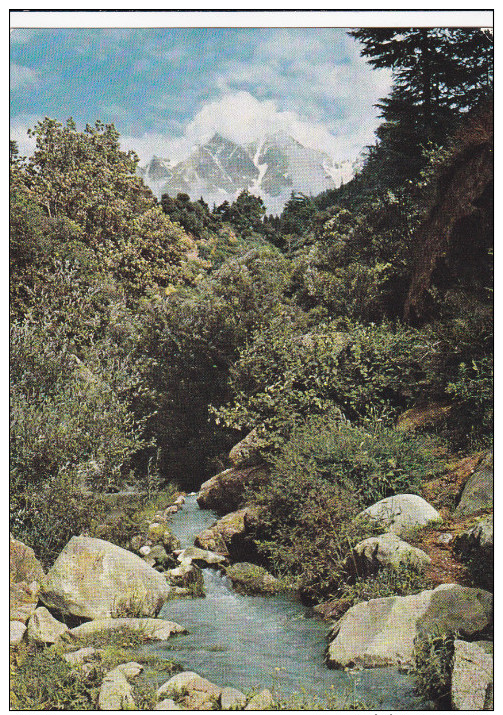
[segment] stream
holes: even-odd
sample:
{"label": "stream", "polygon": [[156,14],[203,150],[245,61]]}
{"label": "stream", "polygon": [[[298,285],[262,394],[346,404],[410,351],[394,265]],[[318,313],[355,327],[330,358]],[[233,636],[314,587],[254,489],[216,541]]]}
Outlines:
{"label": "stream", "polygon": [[[203,570],[206,596],[202,598],[180,599],[166,602],[158,617],[178,622],[190,632],[165,642],[146,645],[147,652],[179,662],[185,670],[191,670],[220,686],[232,686],[247,692],[265,687],[284,697],[305,693],[317,696],[323,708],[325,693],[342,695],[342,702],[336,709],[344,709],[344,698],[358,699],[366,708],[386,710],[429,710],[429,704],[415,695],[413,678],[393,668],[380,668],[349,672],[329,669],[323,664],[329,625],[310,609],[306,608],[291,594],[282,594],[270,597],[246,596],[235,593],[227,579],[218,571],[208,568]],[[188,496],[184,507],[172,518],[170,526],[184,548],[193,544],[195,536],[215,522],[217,515],[209,510],[199,510],[194,493]]]}

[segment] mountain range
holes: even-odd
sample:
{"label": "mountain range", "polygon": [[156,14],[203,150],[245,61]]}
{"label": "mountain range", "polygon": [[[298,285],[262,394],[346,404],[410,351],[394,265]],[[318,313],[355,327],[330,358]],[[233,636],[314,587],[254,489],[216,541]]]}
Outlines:
{"label": "mountain range", "polygon": [[269,213],[280,213],[292,192],[301,192],[307,195],[315,195],[327,189],[335,188],[351,179],[358,165],[357,161],[335,162],[328,154],[306,147],[285,132],[277,132],[247,145],[240,145],[217,133],[208,141],[195,149],[188,158],[178,163],[155,156],[138,170],[145,182],[159,198],[165,193],[174,197],[180,192],[188,194],[193,201],[202,196],[207,203],[220,205],[224,200],[233,201],[242,190],[246,189],[262,198]]}

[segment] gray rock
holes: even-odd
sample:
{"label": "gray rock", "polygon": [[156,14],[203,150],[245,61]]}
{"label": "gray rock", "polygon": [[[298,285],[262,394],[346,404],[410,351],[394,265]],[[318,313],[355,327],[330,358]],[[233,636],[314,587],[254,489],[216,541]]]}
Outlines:
{"label": "gray rock", "polygon": [[255,466],[261,463],[260,449],[265,445],[265,440],[259,436],[256,427],[251,432],[232,448],[229,454],[229,459],[234,467],[246,467]]}
{"label": "gray rock", "polygon": [[20,541],[10,537],[10,569],[9,576],[10,592],[9,596],[10,606],[10,619],[26,623],[35,611],[39,596],[40,584],[45,575],[43,570],[32,549]]}
{"label": "gray rock", "polygon": [[231,565],[226,571],[226,575],[231,581],[234,589],[239,593],[250,595],[272,595],[277,593],[283,589],[281,582],[277,579],[264,568],[250,563],[243,562]]}
{"label": "gray rock", "polygon": [[155,706],[153,710],[165,710],[163,711],[172,710],[184,710],[179,706],[171,699],[164,699]]}
{"label": "gray rock", "polygon": [[221,690],[220,700],[221,710],[236,710],[243,709],[246,704],[247,697],[240,691],[231,687],[226,687]]}
{"label": "gray rock", "polygon": [[106,633],[107,631],[125,628],[136,630],[153,640],[166,640],[175,634],[183,633],[187,632],[184,628],[176,623],[162,619],[146,618],[107,618],[105,619],[96,619],[71,629],[66,633],[67,637],[74,639],[84,638],[95,633]]}
{"label": "gray rock", "polygon": [[56,620],[45,607],[38,607],[28,623],[28,628],[27,633],[28,639],[31,643],[42,644],[54,643],[69,629],[66,625]]}
{"label": "gray rock", "polygon": [[483,510],[492,509],[493,505],[494,476],[493,455],[492,450],[487,452],[466,483],[463,489],[459,503],[454,513],[456,517],[463,517],[471,515]]}
{"label": "gray rock", "polygon": [[253,526],[256,522],[256,509],[248,507],[228,514],[221,518],[210,527],[198,535],[195,539],[195,544],[202,549],[217,553],[226,557],[230,556],[235,560],[242,560],[249,559],[257,551],[251,535]]}
{"label": "gray rock", "polygon": [[72,652],[62,654],[62,658],[72,666],[75,667],[83,665],[87,659],[92,658],[97,652],[94,647],[84,647]]}
{"label": "gray rock", "polygon": [[348,610],[335,625],[330,635],[331,640],[328,651],[328,664],[333,667],[346,667],[350,666],[377,667],[392,665],[411,666],[414,660],[414,642],[417,637],[432,633],[460,633],[467,637],[483,632],[492,623],[492,595],[486,591],[459,586],[455,584],[444,584],[433,590],[424,591],[416,595],[375,599],[357,604]]}
{"label": "gray rock", "polygon": [[40,597],[44,604],[63,613],[91,619],[104,618],[121,615],[150,616],[156,615],[169,595],[169,586],[163,576],[145,563],[142,559],[131,552],[103,540],[80,536],[72,538],[57,559],[52,568],[43,580]]}
{"label": "gray rock", "polygon": [[134,708],[135,704],[131,687],[124,674],[120,669],[116,668],[106,675],[99,690],[98,701],[99,709],[104,711],[119,710],[130,710]]}
{"label": "gray rock", "polygon": [[220,697],[222,689],[209,681],[203,678],[196,673],[188,671],[176,675],[158,688],[156,697],[160,698],[166,695],[172,695],[183,694],[182,704],[185,709],[194,710],[205,710],[212,709]]}
{"label": "gray rock", "polygon": [[432,561],[424,551],[410,545],[392,533],[386,533],[379,536],[367,538],[355,546],[345,561],[345,569],[354,576],[365,577],[375,573],[383,567],[389,567],[398,568],[402,565],[408,564],[419,570]]}
{"label": "gray rock", "polygon": [[126,663],[120,664],[116,669],[121,671],[125,676],[125,677],[129,679],[135,677],[143,671],[143,665],[133,661],[131,661]]}
{"label": "gray rock", "polygon": [[267,689],[264,689],[251,698],[244,710],[248,711],[253,710],[267,710],[271,709],[274,705],[274,699],[271,692]]}
{"label": "gray rock", "polygon": [[188,560],[182,560],[177,568],[167,570],[165,575],[172,587],[185,590],[187,592],[177,595],[204,595],[204,579],[201,569],[195,564]]}
{"label": "gray rock", "polygon": [[442,521],[439,513],[421,497],[411,494],[401,494],[383,499],[366,509],[358,515],[372,518],[389,531],[399,536],[403,535],[409,530],[418,527],[422,527],[432,522]]}
{"label": "gray rock", "polygon": [[216,475],[202,484],[197,499],[200,509],[212,509],[219,514],[227,514],[238,509],[241,505],[246,487],[252,483],[264,483],[268,480],[267,470],[263,467],[233,468],[228,469]]}
{"label": "gray rock", "polygon": [[472,643],[460,640],[454,640],[454,656],[451,687],[451,699],[453,708],[457,710],[493,710],[493,664],[492,643],[488,642]]}
{"label": "gray rock", "polygon": [[18,645],[22,640],[27,629],[26,625],[20,621],[14,620],[10,620],[10,645],[13,646]]}

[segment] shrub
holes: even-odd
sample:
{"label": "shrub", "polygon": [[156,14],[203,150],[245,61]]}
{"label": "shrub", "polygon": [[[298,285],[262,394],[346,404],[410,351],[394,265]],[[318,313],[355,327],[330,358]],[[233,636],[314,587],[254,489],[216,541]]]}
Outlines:
{"label": "shrub", "polygon": [[435,700],[446,709],[450,709],[450,691],[453,663],[455,634],[432,633],[416,640],[415,645],[415,663],[413,671],[420,693]]}
{"label": "shrub", "polygon": [[383,497],[402,492],[418,492],[421,479],[437,464],[420,439],[402,434],[388,428],[377,427],[372,431],[350,426],[334,414],[326,416],[311,416],[304,426],[297,428],[275,457],[271,458],[271,475],[268,483],[246,496],[261,506],[260,529],[257,535],[260,547],[277,573],[294,575],[304,597],[313,600],[338,596],[344,575],[343,561],[352,547],[359,541],[380,531],[373,523],[353,521],[363,507]]}
{"label": "shrub", "polygon": [[376,412],[386,416],[387,422],[412,403],[424,388],[425,369],[422,363],[429,350],[428,340],[418,331],[399,325],[355,325],[342,333],[336,322],[321,325],[308,333],[308,320],[290,319],[284,315],[271,320],[270,324],[254,334],[253,340],[240,350],[240,355],[230,371],[230,385],[234,396],[231,403],[215,411],[217,419],[229,427],[250,430],[258,426],[266,434],[273,449],[281,444],[295,426],[311,414],[319,414],[338,407],[343,417],[360,424],[366,417]]}

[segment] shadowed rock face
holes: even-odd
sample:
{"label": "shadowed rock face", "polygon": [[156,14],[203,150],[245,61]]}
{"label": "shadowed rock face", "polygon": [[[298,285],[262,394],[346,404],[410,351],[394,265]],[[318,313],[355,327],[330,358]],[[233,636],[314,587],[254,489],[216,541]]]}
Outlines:
{"label": "shadowed rock face", "polygon": [[463,489],[460,501],[455,511],[455,517],[463,517],[471,515],[486,509],[493,509],[494,473],[493,454],[492,450],[487,452],[474,472],[467,481]]}
{"label": "shadowed rock face", "polygon": [[62,552],[43,581],[40,598],[45,605],[67,615],[93,619],[125,615],[151,616],[156,615],[169,595],[170,588],[164,577],[131,552],[105,541],[88,537],[73,537]]}
{"label": "shadowed rock face", "polygon": [[346,667],[355,665],[365,667],[377,667],[389,665],[409,665],[413,664],[415,639],[430,633],[459,633],[469,637],[485,632],[492,623],[492,595],[486,591],[464,587],[453,584],[445,584],[433,590],[424,591],[416,595],[375,599],[355,605],[337,622],[332,631],[328,654],[328,664],[333,667]]}
{"label": "shadowed rock face", "polygon": [[197,499],[198,505],[203,509],[211,509],[220,514],[227,514],[239,508],[242,502],[246,486],[251,483],[264,483],[267,479],[267,472],[263,467],[235,468],[228,469],[216,475],[202,484]]}

